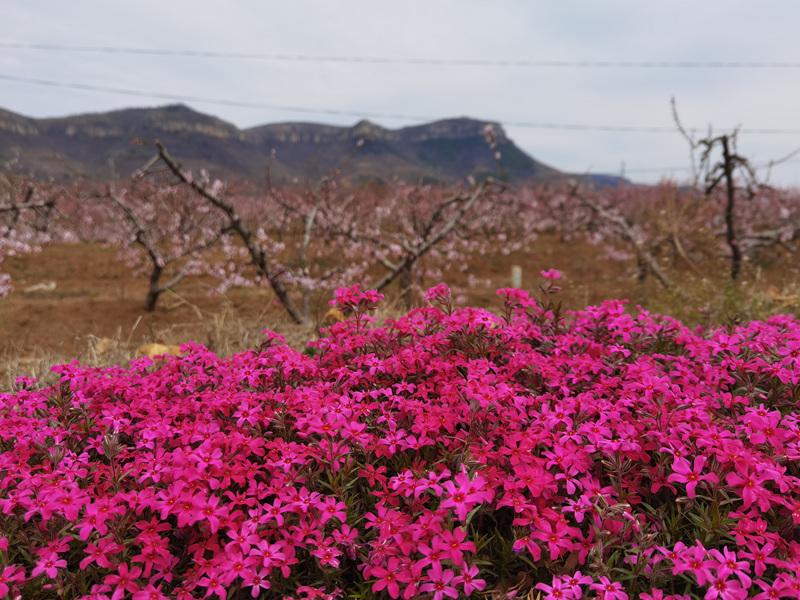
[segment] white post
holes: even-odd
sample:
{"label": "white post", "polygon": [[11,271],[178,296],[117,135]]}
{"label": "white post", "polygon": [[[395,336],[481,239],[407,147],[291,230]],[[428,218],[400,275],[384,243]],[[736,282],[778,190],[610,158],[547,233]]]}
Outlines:
{"label": "white post", "polygon": [[522,270],[521,266],[517,265],[512,265],[511,272],[511,287],[518,289],[522,287]]}

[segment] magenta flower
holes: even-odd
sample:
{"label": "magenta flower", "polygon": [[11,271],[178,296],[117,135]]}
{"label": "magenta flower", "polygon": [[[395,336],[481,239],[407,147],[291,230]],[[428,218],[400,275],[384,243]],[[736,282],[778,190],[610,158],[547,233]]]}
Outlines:
{"label": "magenta flower", "polygon": [[535,589],[545,592],[543,598],[546,600],[571,600],[574,598],[578,598],[581,596],[576,596],[571,586],[565,583],[562,577],[554,576],[551,585],[544,584],[543,582],[536,584]]}
{"label": "magenta flower", "polygon": [[10,594],[13,584],[25,582],[25,570],[17,565],[5,565],[0,572],[0,597],[6,598],[5,597]]}
{"label": "magenta flower", "polygon": [[252,569],[245,573],[243,579],[244,585],[250,588],[250,594],[252,598],[257,598],[262,595],[262,590],[266,591],[271,588],[271,584],[269,580],[269,569]]}
{"label": "magenta flower", "polygon": [[715,564],[713,560],[709,560],[707,551],[698,541],[695,545],[681,552],[679,559],[675,563],[675,567],[672,572],[676,574],[688,571],[692,573],[697,582],[701,585],[705,585],[714,579],[713,570]]}
{"label": "magenta flower", "polygon": [[769,564],[778,564],[781,562],[771,557],[776,548],[774,544],[768,542],[759,547],[757,544],[753,543],[748,544],[749,551],[740,552],[740,556],[753,562],[755,575],[759,577],[763,576]]}
{"label": "magenta flower", "polygon": [[454,508],[457,518],[463,522],[466,521],[467,514],[477,505],[485,501],[491,500],[492,494],[482,488],[484,480],[479,476],[475,476],[471,481],[467,472],[460,472],[455,477],[455,481],[447,481],[442,486],[447,495],[445,496],[440,505],[443,508]]}
{"label": "magenta flower", "polygon": [[132,594],[132,600],[167,600],[169,597],[164,592],[161,585],[157,586],[149,584]]}
{"label": "magenta flower", "polygon": [[84,551],[86,555],[79,564],[80,569],[85,569],[92,564],[96,564],[101,567],[108,569],[112,568],[112,564],[109,558],[123,549],[112,540],[107,538],[102,538],[95,544],[90,542]]}
{"label": "magenta flower", "polygon": [[486,587],[486,582],[482,579],[478,578],[479,570],[476,566],[472,565],[461,568],[461,573],[452,579],[453,585],[461,585],[465,596],[471,596],[474,591],[483,591]]}
{"label": "magenta flower", "polygon": [[472,553],[476,551],[475,544],[467,539],[467,532],[462,528],[457,528],[451,531],[444,531],[432,539],[432,547],[440,551],[455,564],[461,564],[466,553]]}
{"label": "magenta flower", "polygon": [[789,587],[782,580],[777,580],[772,583],[768,583],[762,580],[758,580],[754,583],[762,590],[753,596],[752,595],[752,600],[777,600],[781,598],[788,598],[797,597]]}
{"label": "magenta flower", "polygon": [[718,578],[726,578],[732,576],[737,577],[744,588],[749,588],[751,584],[751,579],[748,574],[751,565],[745,560],[737,560],[736,552],[729,550],[726,545],[721,551],[715,549],[709,550],[708,554],[711,559],[716,562],[716,570]]}
{"label": "magenta flower", "polygon": [[212,595],[223,599],[227,598],[227,593],[221,578],[216,574],[208,574],[198,580],[198,584],[206,589],[204,597],[208,597]]}
{"label": "magenta flower", "polygon": [[369,310],[373,308],[384,299],[384,295],[375,290],[369,290],[361,291],[360,285],[356,284],[348,288],[340,288],[335,291],[334,298],[329,304],[340,308]]}
{"label": "magenta flower", "polygon": [[667,479],[668,482],[677,483],[685,483],[688,498],[696,498],[696,488],[699,483],[705,481],[711,483],[719,483],[719,478],[713,473],[702,473],[707,459],[702,455],[695,456],[693,466],[685,459],[681,457],[675,457],[672,466],[673,472]]}
{"label": "magenta flower", "polygon": [[446,284],[442,283],[430,288],[425,292],[424,297],[425,301],[429,303],[447,303],[451,302],[451,290]]}
{"label": "magenta flower", "polygon": [[[519,592],[571,600],[590,596],[618,600],[640,593],[644,600],[688,600],[683,590],[713,598],[800,598],[798,551],[790,530],[800,524],[800,420],[795,389],[800,382],[800,320],[786,316],[719,329],[701,330],[612,301],[554,316],[521,290],[505,290],[501,316],[483,308],[419,308],[381,324],[362,317],[377,296],[348,287],[339,296],[354,316],[297,351],[274,334],[251,350],[223,358],[196,344],[184,344],[182,356],[134,360],[129,366],[85,367],[75,363],[54,367],[56,385],[37,382],[0,396],[0,593],[51,593],[76,580],[86,600],[284,596],[296,600],[341,600],[362,591],[397,599],[474,597],[523,583]],[[544,583],[506,578],[498,564],[511,558],[534,573],[553,570]],[[595,572],[599,550],[615,553],[628,575]],[[700,501],[675,504],[676,494],[694,498],[717,485],[718,508]]]}
{"label": "magenta flower", "polygon": [[576,571],[571,575],[563,577],[563,581],[572,593],[575,598],[581,598],[583,593],[582,586],[584,586],[592,584],[593,580],[590,576],[581,574],[581,571]]}
{"label": "magenta flower", "polygon": [[596,591],[598,599],[607,600],[628,600],[628,596],[624,591],[620,583],[611,581],[606,576],[601,576],[597,583],[591,584],[590,588]]}
{"label": "magenta flower", "polygon": [[36,577],[43,574],[49,578],[54,579],[57,577],[59,569],[67,568],[67,560],[61,559],[55,552],[49,551],[41,555],[39,559],[31,572],[31,577]]}
{"label": "magenta flower", "polygon": [[581,532],[575,528],[569,527],[564,521],[560,520],[553,522],[546,520],[540,519],[536,530],[532,533],[532,537],[543,542],[547,545],[551,558],[555,560],[564,552],[568,552],[576,548],[574,538]]}
{"label": "magenta flower", "polygon": [[740,582],[734,579],[727,579],[723,577],[717,577],[709,586],[703,600],[737,600],[747,598],[749,592],[744,588]]}
{"label": "magenta flower", "polygon": [[387,568],[376,566],[370,568],[370,574],[376,578],[371,588],[373,592],[379,592],[385,589],[389,596],[394,599],[399,598],[400,594],[400,588],[398,576],[400,564],[399,560],[393,557],[389,559]]}
{"label": "magenta flower", "polygon": [[562,274],[559,270],[551,268],[551,269],[544,270],[540,271],[540,276],[546,279],[555,281],[561,279]]}
{"label": "magenta flower", "polygon": [[227,516],[228,510],[225,506],[220,506],[220,498],[216,496],[210,496],[204,500],[199,502],[195,505],[198,509],[193,513],[201,518],[206,519],[209,524],[212,533],[216,533],[220,527],[222,519]]}
{"label": "magenta flower", "polygon": [[130,569],[127,564],[121,563],[118,568],[116,574],[109,574],[104,579],[104,583],[113,587],[113,592],[110,600],[119,600],[125,596],[126,592],[133,593],[139,590],[139,587],[135,581],[142,573],[141,569],[137,567]]}
{"label": "magenta flower", "polygon": [[458,598],[458,590],[450,584],[454,578],[454,574],[452,570],[448,569],[442,570],[441,564],[432,564],[426,575],[428,581],[419,587],[421,591],[431,593],[433,600],[441,600],[446,596],[452,598]]}

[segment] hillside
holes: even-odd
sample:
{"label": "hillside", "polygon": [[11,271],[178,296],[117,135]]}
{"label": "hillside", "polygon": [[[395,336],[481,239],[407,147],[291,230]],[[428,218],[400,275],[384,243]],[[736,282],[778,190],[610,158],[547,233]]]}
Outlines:
{"label": "hillside", "polygon": [[482,134],[486,121],[458,118],[390,130],[365,120],[348,127],[299,122],[270,124],[245,129],[180,104],[156,108],[138,108],[57,118],[33,119],[0,109],[0,161],[14,163],[16,170],[40,178],[63,180],[78,178],[106,179],[111,171],[110,160],[119,174],[129,173],[144,164],[153,154],[153,140],[159,139],[190,168],[207,168],[216,175],[263,179],[268,165],[274,182],[314,179],[335,170],[357,181],[401,179],[410,182],[425,181],[446,183],[462,180],[466,177],[491,175],[516,182],[554,178],[565,174],[530,157],[509,139],[501,127],[495,125],[500,160],[496,161]]}

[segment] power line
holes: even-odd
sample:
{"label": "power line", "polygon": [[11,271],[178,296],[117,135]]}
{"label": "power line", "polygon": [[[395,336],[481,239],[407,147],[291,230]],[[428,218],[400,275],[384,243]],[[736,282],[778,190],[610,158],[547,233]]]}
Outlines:
{"label": "power line", "polygon": [[[0,74],[0,80],[33,85],[151,98],[182,102],[189,102],[307,114],[344,116],[358,118],[368,118],[423,122],[438,120],[442,117],[365,111],[356,111],[286,105],[189,95],[138,90],[125,88]],[[595,132],[675,134],[675,127],[664,126],[612,125],[503,120],[488,120],[510,127],[550,130]],[[800,135],[800,128],[739,128],[740,132],[748,134],[771,135]]]}
{"label": "power line", "polygon": [[103,92],[123,95],[171,100],[183,102],[194,102],[248,108],[253,108],[300,113],[325,114],[355,117],[368,117],[407,120],[426,120],[426,117],[399,114],[360,112],[322,108],[314,108],[273,104],[258,102],[218,98],[212,98],[183,94],[156,92],[117,87],[71,82],[57,81],[46,79],[23,77],[0,74],[0,80],[51,87]]}
{"label": "power line", "polygon": [[[690,172],[693,170],[691,166],[681,165],[683,166],[660,167],[624,168],[624,174],[633,173],[655,173]],[[764,162],[752,165],[756,169],[771,169],[780,167],[784,165],[800,164],[800,159],[795,159],[791,160],[777,160]],[[604,171],[598,171],[604,173],[613,173],[616,169],[609,169]]]}
{"label": "power line", "polygon": [[66,52],[140,55],[171,56],[189,58],[200,58],[335,63],[396,64],[467,67],[507,67],[564,68],[584,68],[691,69],[800,69],[800,61],[743,61],[733,60],[665,61],[597,60],[565,60],[446,58],[333,55],[315,55],[292,53],[231,52],[200,50],[116,46],[80,46],[40,43],[0,42],[0,48]]}

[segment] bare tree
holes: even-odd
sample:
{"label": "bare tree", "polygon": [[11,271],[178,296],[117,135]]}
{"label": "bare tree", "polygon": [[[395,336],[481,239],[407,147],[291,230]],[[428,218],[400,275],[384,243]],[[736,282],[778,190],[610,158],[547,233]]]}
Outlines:
{"label": "bare tree", "polygon": [[206,200],[217,209],[223,213],[227,221],[225,229],[235,234],[241,241],[248,253],[252,264],[258,272],[269,284],[279,301],[290,317],[294,322],[300,324],[305,321],[303,314],[298,310],[280,278],[281,272],[272,268],[270,258],[264,248],[259,244],[256,236],[242,218],[232,203],[204,184],[192,178],[170,154],[160,142],[156,142],[159,158],[168,168],[176,178]]}
{"label": "bare tree", "polygon": [[[165,220],[154,219],[147,221],[137,214],[136,207],[127,200],[125,191],[119,192],[111,184],[107,189],[107,196],[121,212],[130,226],[134,242],[143,252],[149,267],[148,287],[144,308],[149,312],[154,310],[161,295],[177,286],[184,278],[197,271],[197,258],[202,253],[215,245],[226,232],[224,228],[209,226],[194,218],[192,206],[163,207],[171,212]],[[174,271],[168,280],[163,281],[163,277],[172,266]]]}
{"label": "bare tree", "polygon": [[[6,256],[23,254],[35,251],[41,243],[48,241],[51,236],[51,223],[56,201],[52,198],[43,201],[35,200],[37,191],[35,187],[5,176],[0,176],[0,192],[5,198],[0,205],[0,267]],[[0,297],[10,293],[12,288],[10,276],[0,270]]]}
{"label": "bare tree", "polygon": [[280,229],[277,233],[282,240],[286,233],[295,234],[296,240],[285,267],[299,290],[303,318],[308,321],[312,316],[312,298],[315,290],[335,283],[348,269],[341,264],[323,266],[322,254],[330,253],[331,246],[344,222],[352,222],[355,217],[349,209],[354,201],[354,196],[339,197],[336,192],[338,184],[335,176],[321,178],[316,187],[310,186],[301,193],[287,194],[285,190],[275,188],[268,184],[266,199],[271,200],[283,211],[284,218],[277,224]]}
{"label": "bare tree", "polygon": [[0,214],[4,214],[8,219],[6,233],[10,232],[18,222],[24,212],[30,211],[36,214],[39,218],[35,226],[40,229],[46,228],[44,224],[48,221],[51,214],[55,208],[55,200],[51,198],[43,201],[34,201],[33,199],[37,189],[32,185],[27,186],[22,200],[17,200],[13,192],[9,190],[6,204],[0,204]]}
{"label": "bare tree", "polygon": [[384,289],[397,279],[401,279],[403,284],[402,293],[406,293],[410,284],[412,270],[417,261],[461,226],[477,201],[483,197],[491,186],[496,185],[493,180],[487,180],[475,186],[470,192],[456,194],[440,202],[425,221],[415,223],[414,234],[401,241],[403,255],[396,263],[385,259],[380,262],[389,271],[373,285],[379,291]]}
{"label": "bare tree", "polygon": [[[736,280],[740,275],[743,255],[739,238],[737,233],[736,216],[736,185],[735,174],[737,170],[743,172],[745,176],[747,194],[752,199],[754,187],[757,186],[755,173],[747,159],[736,152],[736,131],[731,134],[725,134],[700,140],[699,145],[703,148],[701,163],[705,168],[705,195],[711,195],[724,181],[726,201],[724,210],[725,232],[725,239],[730,251],[731,268],[730,273],[731,279]],[[712,153],[716,146],[721,147],[721,158],[717,163],[712,163]]]}
{"label": "bare tree", "polygon": [[[761,186],[758,182],[755,169],[748,160],[737,152],[737,130],[727,134],[713,135],[710,130],[704,138],[697,140],[685,129],[680,120],[675,99],[672,98],[672,114],[678,130],[689,144],[694,184],[697,185],[699,181],[698,171],[702,173],[704,193],[707,199],[724,185],[725,203],[723,213],[725,226],[724,233],[725,241],[730,253],[730,278],[736,281],[740,275],[744,256],[743,247],[746,243],[740,237],[737,224],[737,176],[743,183],[742,190],[750,200]],[[793,153],[780,161],[770,161],[768,168],[794,155]],[[696,163],[695,157],[698,150],[700,156],[699,167]],[[719,158],[715,160],[714,153],[719,148]]]}
{"label": "bare tree", "polygon": [[569,195],[577,200],[592,212],[597,219],[631,247],[635,254],[639,271],[639,279],[643,281],[647,274],[651,273],[662,287],[669,289],[673,287],[672,282],[648,247],[640,230],[629,218],[619,212],[605,207],[580,189],[579,184],[575,183],[571,187]]}

